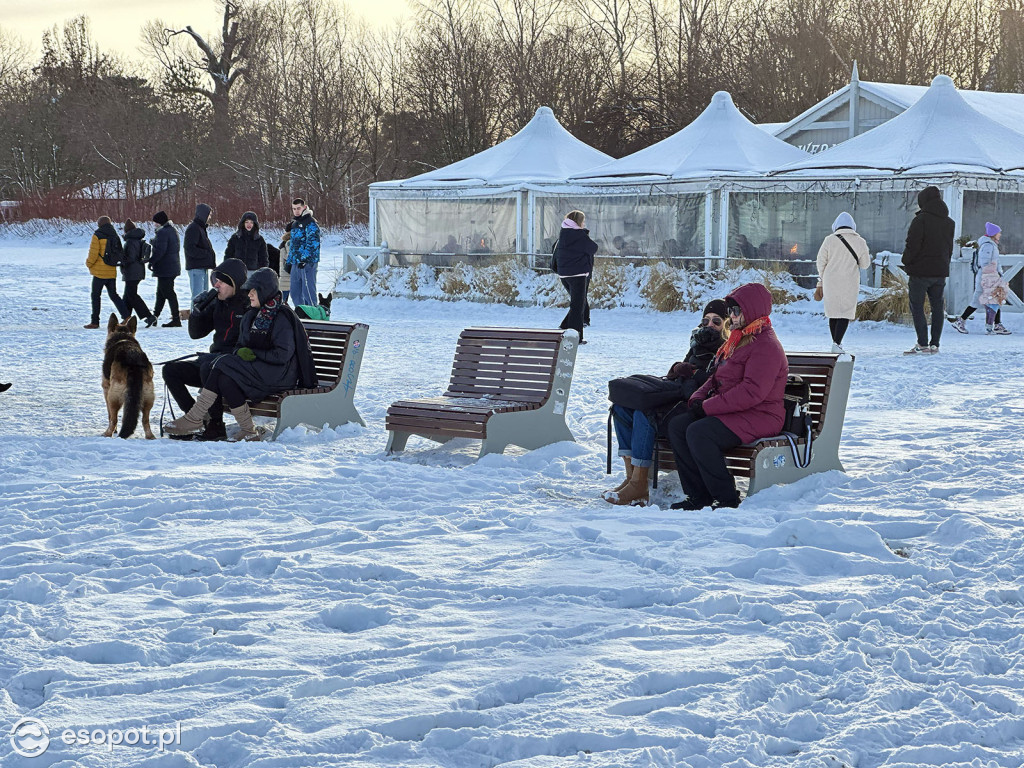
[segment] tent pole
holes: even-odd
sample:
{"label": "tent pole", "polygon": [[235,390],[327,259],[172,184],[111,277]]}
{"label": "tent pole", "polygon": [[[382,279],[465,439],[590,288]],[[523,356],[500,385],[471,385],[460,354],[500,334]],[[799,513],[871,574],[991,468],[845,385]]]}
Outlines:
{"label": "tent pole", "polygon": [[705,195],[705,217],[704,226],[705,230],[704,247],[705,271],[710,271],[712,267],[711,262],[713,251],[714,229],[714,213],[715,196],[713,191],[708,191]]}
{"label": "tent pole", "polygon": [[727,264],[729,236],[729,194],[727,190],[723,188],[720,192],[720,197],[719,208],[720,212],[719,221],[719,259],[721,268],[726,268]]}

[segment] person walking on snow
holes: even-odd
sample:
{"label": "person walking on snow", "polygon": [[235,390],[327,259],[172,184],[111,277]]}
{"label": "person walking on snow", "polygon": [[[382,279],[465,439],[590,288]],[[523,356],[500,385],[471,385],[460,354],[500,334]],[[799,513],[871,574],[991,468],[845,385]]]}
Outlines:
{"label": "person walking on snow", "polygon": [[210,288],[209,271],[216,267],[216,255],[207,233],[207,229],[212,216],[212,208],[203,202],[196,206],[194,219],[185,230],[184,239],[185,267],[189,277],[191,294],[190,301],[194,301],[201,294]]}
{"label": "person walking on snow", "polygon": [[116,290],[117,266],[123,258],[123,250],[121,242],[109,217],[101,216],[98,220],[96,229],[92,237],[86,264],[92,276],[91,297],[91,321],[83,327],[86,329],[99,329],[101,292],[105,290],[123,320],[129,319],[130,311]]}
{"label": "person walking on snow", "polygon": [[[982,296],[983,288],[983,278],[986,268],[994,264],[994,271],[1001,276],[1002,272],[999,266],[999,250],[998,246],[1001,236],[1001,227],[991,222],[985,222],[985,235],[978,240],[977,266],[978,270],[975,276],[975,292],[971,301],[960,317],[953,322],[954,329],[963,334],[967,334],[966,321],[984,304]],[[987,334],[1008,335],[1012,333],[1001,324],[1001,311],[997,309],[993,318],[986,317]]]}
{"label": "person walking on snow", "polygon": [[[929,185],[918,194],[919,210],[909,226],[901,266],[907,274],[910,306],[917,336],[917,344],[903,354],[909,355],[938,353],[944,318],[944,290],[952,254],[955,225],[937,187]],[[931,308],[931,337],[924,311],[924,303],[926,295]]]}
{"label": "person walking on snow", "polygon": [[833,233],[825,238],[817,255],[818,285],[823,297],[825,314],[828,319],[833,344],[832,353],[844,354],[842,341],[851,320],[855,320],[860,282],[860,270],[865,269],[870,265],[869,247],[863,237],[856,232],[856,223],[850,214],[844,211],[837,217],[832,226]]}
{"label": "person walking on snow", "polygon": [[153,220],[158,226],[156,234],[152,241],[152,252],[149,264],[150,271],[157,280],[157,289],[153,313],[154,319],[159,317],[166,301],[169,305],[171,316],[170,321],[163,324],[163,327],[181,327],[179,304],[174,285],[176,277],[180,275],[181,269],[179,236],[172,222],[164,211],[159,211],[153,216]]}
{"label": "person walking on snow", "polygon": [[127,307],[134,312],[140,319],[144,320],[147,327],[152,327],[157,324],[156,318],[138,293],[139,284],[146,276],[146,268],[143,250],[145,236],[146,232],[129,218],[124,225],[125,238],[124,245],[124,256],[121,266],[121,271],[125,286],[123,298]]}
{"label": "person walking on snow", "polygon": [[320,230],[311,210],[302,198],[294,198],[292,205],[293,220],[285,227],[290,236],[286,265],[290,265],[290,288],[293,302],[296,306],[302,304],[314,306],[318,303],[316,282],[318,265],[320,258]]}

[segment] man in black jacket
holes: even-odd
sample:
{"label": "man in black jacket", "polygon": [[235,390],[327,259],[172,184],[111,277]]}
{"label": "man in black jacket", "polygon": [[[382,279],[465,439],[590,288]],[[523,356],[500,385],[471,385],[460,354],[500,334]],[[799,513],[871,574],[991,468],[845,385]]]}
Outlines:
{"label": "man in black jacket", "polygon": [[[955,225],[937,187],[928,186],[918,194],[919,210],[909,227],[901,265],[909,277],[909,301],[917,336],[917,344],[903,354],[937,354],[944,321],[944,290],[952,254]],[[924,312],[924,302],[927,295],[931,310],[931,335],[929,340],[927,322]]]}
{"label": "man in black jacket", "polygon": [[[245,263],[237,259],[227,259],[215,268],[213,275],[214,288],[200,294],[194,302],[188,321],[189,336],[196,340],[213,333],[213,340],[209,352],[215,354],[232,353],[237,343],[242,319],[251,306],[247,294],[239,289],[246,279]],[[201,356],[197,359],[168,363],[163,366],[163,378],[169,392],[182,410],[187,413],[196,402],[186,387],[201,387]],[[210,419],[204,431],[195,436],[189,435],[184,439],[213,440],[226,440],[222,403],[218,401],[209,411]]]}
{"label": "man in black jacket", "polygon": [[179,306],[174,284],[181,271],[180,254],[180,241],[176,228],[164,211],[159,211],[153,217],[153,221],[159,226],[152,242],[152,251],[149,267],[157,282],[156,298],[153,312],[154,318],[159,317],[165,303],[169,305],[171,316],[169,321],[163,327],[180,327]]}
{"label": "man in black jacket", "polygon": [[216,264],[216,255],[207,233],[208,224],[212,217],[212,209],[209,205],[201,203],[196,206],[194,219],[185,230],[184,240],[185,267],[189,277],[191,292],[191,300],[194,301],[200,294],[209,289],[208,270],[214,269]]}

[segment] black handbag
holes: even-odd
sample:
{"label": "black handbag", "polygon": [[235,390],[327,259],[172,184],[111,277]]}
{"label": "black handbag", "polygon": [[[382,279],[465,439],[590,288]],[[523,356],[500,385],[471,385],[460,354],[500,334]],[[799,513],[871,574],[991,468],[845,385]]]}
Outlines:
{"label": "black handbag", "polygon": [[609,401],[626,408],[642,411],[653,411],[665,406],[679,401],[687,397],[684,387],[685,381],[644,374],[636,374],[630,376],[609,380]]}

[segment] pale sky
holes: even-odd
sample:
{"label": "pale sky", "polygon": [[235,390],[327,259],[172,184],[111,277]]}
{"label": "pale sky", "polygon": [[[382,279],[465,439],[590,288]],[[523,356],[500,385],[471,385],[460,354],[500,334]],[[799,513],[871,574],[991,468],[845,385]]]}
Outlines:
{"label": "pale sky", "polygon": [[[189,24],[201,33],[213,33],[220,28],[222,13],[214,0],[0,0],[0,27],[18,35],[37,53],[41,50],[41,38],[44,31],[82,13],[89,16],[94,39],[103,52],[117,53],[124,59],[140,59],[141,28],[149,21],[160,17],[168,26],[179,28]],[[356,14],[374,23],[386,24],[407,14],[409,7],[406,0],[347,0],[347,5]]]}

